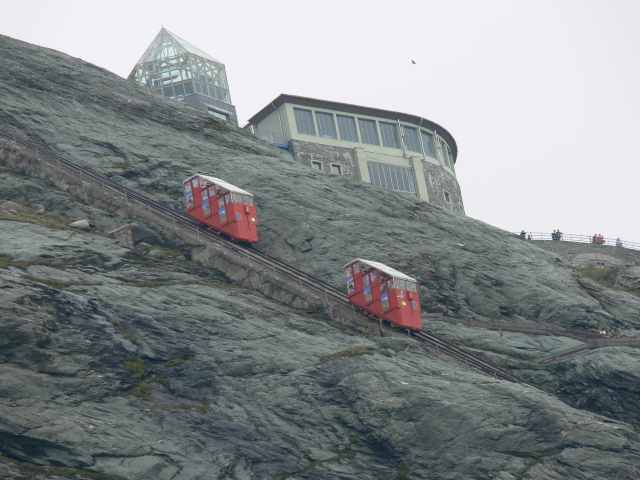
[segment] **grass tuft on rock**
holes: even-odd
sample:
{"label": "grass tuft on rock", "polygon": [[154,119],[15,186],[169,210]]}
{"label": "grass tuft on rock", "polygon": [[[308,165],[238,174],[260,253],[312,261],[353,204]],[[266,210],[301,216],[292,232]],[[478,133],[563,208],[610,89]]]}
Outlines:
{"label": "grass tuft on rock", "polygon": [[128,359],[125,363],[125,370],[130,374],[133,379],[141,379],[145,377],[147,373],[147,367],[143,359],[136,354]]}
{"label": "grass tuft on rock", "polygon": [[165,363],[165,367],[169,368],[170,367],[174,367],[182,364],[185,363],[186,360],[182,359],[171,359]]}
{"label": "grass tuft on rock", "polygon": [[374,355],[373,351],[364,348],[358,347],[351,347],[346,349],[339,352],[321,357],[316,365],[320,365],[338,358],[347,358],[362,355]]}
{"label": "grass tuft on rock", "polygon": [[140,381],[138,385],[132,388],[129,392],[132,395],[143,398],[149,398],[152,391],[152,386],[148,383],[144,381]]}
{"label": "grass tuft on rock", "polygon": [[116,162],[112,164],[112,166],[113,168],[126,169],[129,167],[129,164],[130,163],[122,161],[124,162]]}
{"label": "grass tuft on rock", "polygon": [[137,342],[137,338],[135,335],[128,333],[124,330],[119,322],[114,320],[115,321],[111,321],[111,322],[114,327],[115,331],[123,336],[132,342]]}
{"label": "grass tuft on rock", "polygon": [[[627,292],[636,296],[640,296],[640,292],[636,289],[630,288],[622,288],[615,285],[614,279],[619,270],[619,267],[615,267],[606,269],[596,268],[578,268],[578,271],[584,276],[591,279],[608,288],[619,291]],[[587,293],[591,296],[595,298],[595,292],[587,290]]]}

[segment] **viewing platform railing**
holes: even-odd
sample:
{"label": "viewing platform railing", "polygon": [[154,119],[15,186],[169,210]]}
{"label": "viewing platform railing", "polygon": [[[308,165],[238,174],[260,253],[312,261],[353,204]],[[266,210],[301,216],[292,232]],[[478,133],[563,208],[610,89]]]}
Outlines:
{"label": "viewing platform railing", "polygon": [[[617,242],[617,238],[603,238],[604,243],[594,243],[593,236],[562,233],[560,239],[554,238],[552,233],[531,232],[527,232],[524,239],[526,241],[530,236],[532,241],[533,240],[560,241],[571,242],[596,244],[605,247],[623,248],[635,250],[640,250],[640,243],[637,243],[621,240],[621,246],[616,246]],[[516,231],[515,235],[520,236]]]}

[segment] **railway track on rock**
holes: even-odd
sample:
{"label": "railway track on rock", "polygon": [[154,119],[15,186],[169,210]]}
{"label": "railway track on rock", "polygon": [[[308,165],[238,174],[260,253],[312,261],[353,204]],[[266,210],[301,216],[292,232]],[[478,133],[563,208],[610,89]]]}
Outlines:
{"label": "railway track on rock", "polygon": [[[33,151],[38,159],[42,159],[53,166],[78,176],[83,187],[88,184],[101,188],[104,195],[122,196],[127,205],[134,205],[146,210],[153,215],[173,225],[174,230],[187,231],[195,235],[198,241],[221,249],[223,254],[232,253],[247,259],[250,266],[256,265],[274,274],[276,278],[281,277],[299,286],[301,290],[307,290],[316,294],[331,303],[356,310],[348,300],[345,293],[319,279],[285,263],[255,248],[236,243],[227,238],[202,227],[192,218],[163,205],[136,191],[113,181],[108,178],[32,143],[0,130],[0,135],[14,144]],[[440,356],[448,357],[472,369],[495,378],[523,384],[527,383],[506,371],[452,344],[425,332],[412,332],[410,336],[433,350]],[[385,321],[386,326],[391,326]]]}

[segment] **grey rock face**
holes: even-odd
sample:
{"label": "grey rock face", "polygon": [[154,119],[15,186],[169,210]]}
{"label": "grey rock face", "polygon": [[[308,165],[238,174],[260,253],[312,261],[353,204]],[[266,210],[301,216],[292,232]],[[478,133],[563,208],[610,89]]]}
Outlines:
{"label": "grey rock face", "polygon": [[72,228],[74,228],[87,231],[91,230],[91,223],[90,221],[86,219],[81,219],[83,220],[77,220],[68,225]]}
{"label": "grey rock face", "polygon": [[[63,270],[44,265],[25,267],[30,276],[20,277],[0,268],[0,319],[2,400],[0,404],[1,451],[21,460],[95,470],[132,479],[260,478],[306,478],[393,479],[406,472],[408,478],[520,478],[614,478],[619,472],[631,478],[640,459],[640,437],[629,425],[575,409],[538,390],[484,377],[428,354],[408,338],[367,338],[295,312],[244,289],[210,280],[200,268],[163,263],[138,263],[134,254],[111,239],[6,221],[0,225],[0,243],[26,262],[39,260],[42,247],[57,259],[71,249],[82,259],[98,249],[111,259],[95,271],[86,271],[81,263]],[[320,363],[322,357],[356,346],[374,353]],[[37,243],[18,251],[18,239],[29,233]],[[137,355],[146,367],[141,373],[130,366]],[[75,283],[61,290],[48,284],[71,280]]]}
{"label": "grey rock face", "polygon": [[[182,180],[195,172],[210,172],[256,194],[259,222],[260,249],[342,288],[342,265],[357,257],[379,260],[420,280],[420,298],[425,310],[490,319],[507,319],[596,329],[600,325],[617,327],[623,322],[637,322],[615,306],[604,307],[583,288],[573,268],[557,257],[492,226],[391,191],[315,171],[295,161],[289,154],[238,129],[225,132],[214,130],[207,115],[190,107],[153,94],[107,72],[67,56],[2,37],[0,52],[14,65],[0,73],[2,107],[0,121],[9,131],[25,136],[138,190],[158,192],[153,197],[171,207],[183,211]],[[624,311],[640,308],[640,299],[628,297]],[[43,55],[50,59],[46,65],[35,59]],[[134,237],[134,242],[160,243]]]}
{"label": "grey rock face", "polygon": [[616,273],[614,279],[616,286],[623,288],[636,289],[634,290],[640,291],[640,266],[636,265],[623,265]]}
{"label": "grey rock face", "polygon": [[21,205],[11,201],[6,201],[0,205],[0,211],[13,215],[24,212],[28,210],[27,208]]}
{"label": "grey rock face", "polygon": [[[133,479],[262,478],[366,479],[433,478],[568,479],[634,478],[640,475],[640,439],[632,413],[638,410],[635,351],[596,352],[556,367],[538,368],[526,360],[572,343],[562,339],[485,336],[458,328],[447,330],[490,358],[573,403],[606,414],[609,418],[571,406],[535,389],[493,380],[431,355],[409,339],[365,337],[313,315],[291,309],[231,283],[225,276],[188,262],[174,262],[141,254],[167,244],[160,233],[140,223],[131,226],[135,252],[107,237],[19,222],[19,214],[0,218],[0,262],[9,254],[18,265],[0,269],[0,452],[25,461],[85,468]],[[256,194],[262,250],[342,287],[342,265],[356,256],[381,261],[420,279],[424,309],[492,319],[537,322],[563,326],[638,328],[639,299],[581,278],[564,260],[483,223],[389,191],[316,172],[297,164],[289,155],[238,130],[223,132],[212,129],[206,115],[138,88],[104,71],[65,55],[0,37],[0,53],[9,67],[0,70],[0,123],[18,135],[26,136],[141,191],[174,208],[182,210],[182,180],[196,171],[213,173]],[[130,221],[79,201],[39,180],[19,177],[0,169],[0,197],[32,207],[40,205],[57,218],[92,218],[99,232],[108,232]],[[365,349],[374,355],[344,356],[322,363],[320,359],[352,347]]]}

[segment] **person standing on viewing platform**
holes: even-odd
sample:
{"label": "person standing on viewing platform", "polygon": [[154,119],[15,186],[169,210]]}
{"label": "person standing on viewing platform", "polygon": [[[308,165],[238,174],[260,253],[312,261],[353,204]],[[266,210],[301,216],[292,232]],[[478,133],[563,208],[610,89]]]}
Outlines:
{"label": "person standing on viewing platform", "polygon": [[616,241],[616,247],[621,247],[622,249],[623,245],[623,244],[620,238],[618,237]]}
{"label": "person standing on viewing platform", "polygon": [[526,236],[526,232],[523,230],[522,230],[519,235],[522,240],[525,240]]}
{"label": "person standing on viewing platform", "polygon": [[558,229],[559,230],[554,230],[552,234],[552,240],[555,240],[560,241],[562,238],[562,232]]}

